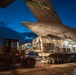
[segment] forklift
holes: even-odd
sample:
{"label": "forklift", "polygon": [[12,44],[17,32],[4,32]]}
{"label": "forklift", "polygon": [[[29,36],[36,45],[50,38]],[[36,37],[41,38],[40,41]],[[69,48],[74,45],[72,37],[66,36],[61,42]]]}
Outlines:
{"label": "forklift", "polygon": [[0,70],[5,70],[10,68],[10,66],[14,65],[17,66],[15,65],[19,63],[23,66],[22,67],[26,68],[24,67],[29,68],[33,68],[35,66],[36,62],[35,58],[27,56],[24,54],[21,56],[19,50],[18,51],[19,44],[19,40],[13,39],[4,39],[3,42],[3,49],[1,54],[0,55]]}

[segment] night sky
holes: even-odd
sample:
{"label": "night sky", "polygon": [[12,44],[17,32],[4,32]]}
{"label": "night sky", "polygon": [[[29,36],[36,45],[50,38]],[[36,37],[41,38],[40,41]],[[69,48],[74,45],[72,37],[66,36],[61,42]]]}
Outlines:
{"label": "night sky", "polygon": [[52,3],[60,18],[64,25],[70,26],[71,27],[76,28],[76,0],[50,0]]}
{"label": "night sky", "polygon": [[[8,6],[9,7],[4,8],[0,8],[0,44],[2,44],[2,40],[5,38],[12,38],[17,39],[17,38],[21,40],[21,44],[28,42],[29,42],[36,37],[37,37],[33,32],[22,25],[21,22],[37,22],[36,18],[35,17],[29,9],[25,3],[24,0],[16,0],[16,1]],[[76,20],[75,22],[76,18],[76,12],[75,8],[76,4],[75,6],[76,1],[74,0],[51,0],[51,1],[53,4],[58,14],[64,25],[69,25],[67,26],[75,27],[76,29]]]}

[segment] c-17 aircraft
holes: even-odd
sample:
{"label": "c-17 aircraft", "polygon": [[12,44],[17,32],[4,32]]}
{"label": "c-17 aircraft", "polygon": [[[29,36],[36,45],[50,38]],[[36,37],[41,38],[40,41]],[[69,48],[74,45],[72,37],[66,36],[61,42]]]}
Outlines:
{"label": "c-17 aircraft", "polygon": [[60,19],[52,5],[50,1],[51,0],[25,0],[25,1],[27,5],[35,16],[37,18],[38,22],[22,22],[23,25],[31,30],[39,36],[42,36],[53,35],[58,37],[70,39],[74,41],[75,43],[76,41],[76,29],[74,28],[73,28],[63,25]]}

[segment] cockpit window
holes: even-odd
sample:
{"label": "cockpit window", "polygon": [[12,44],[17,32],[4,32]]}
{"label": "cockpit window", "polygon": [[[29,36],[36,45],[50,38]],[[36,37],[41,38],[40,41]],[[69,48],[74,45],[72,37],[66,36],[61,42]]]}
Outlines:
{"label": "cockpit window", "polygon": [[11,45],[12,48],[16,48],[16,42],[12,42]]}

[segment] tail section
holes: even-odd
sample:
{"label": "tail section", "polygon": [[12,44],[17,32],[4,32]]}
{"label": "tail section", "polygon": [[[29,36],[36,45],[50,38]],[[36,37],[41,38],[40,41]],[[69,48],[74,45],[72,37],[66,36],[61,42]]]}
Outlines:
{"label": "tail section", "polygon": [[39,22],[46,22],[49,23],[47,22],[52,23],[62,24],[62,23],[56,12],[53,7],[50,1],[51,0],[25,0],[26,2],[26,3],[32,12],[35,16]]}

